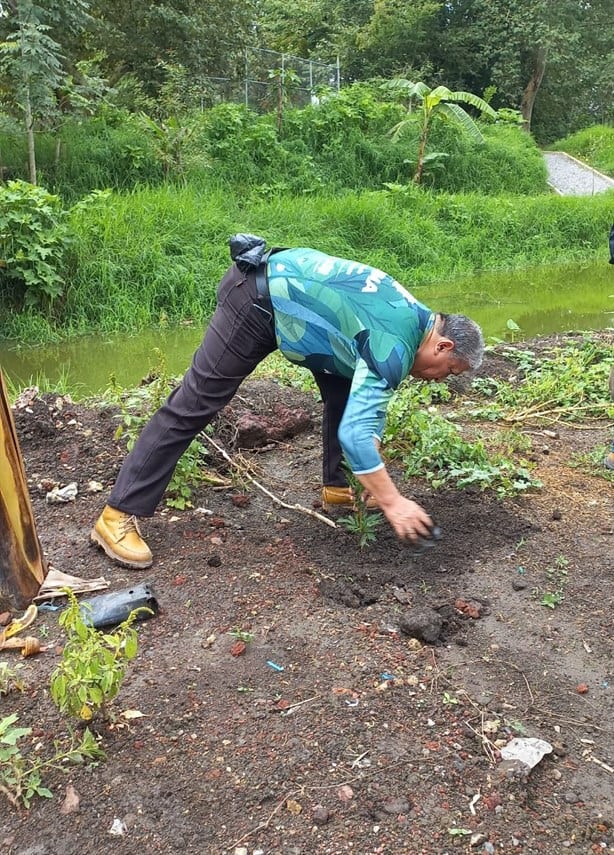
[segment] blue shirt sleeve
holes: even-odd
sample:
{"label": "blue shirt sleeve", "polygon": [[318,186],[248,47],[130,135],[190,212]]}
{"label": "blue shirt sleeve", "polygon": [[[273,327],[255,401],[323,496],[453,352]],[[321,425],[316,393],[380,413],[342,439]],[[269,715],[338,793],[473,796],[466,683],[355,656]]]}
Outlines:
{"label": "blue shirt sleeve", "polygon": [[371,370],[365,361],[360,359],[357,364],[343,417],[339,429],[338,438],[351,470],[354,474],[368,474],[383,468],[384,464],[374,442],[375,439],[381,439],[384,427],[387,408],[393,393],[387,382],[380,376]]}

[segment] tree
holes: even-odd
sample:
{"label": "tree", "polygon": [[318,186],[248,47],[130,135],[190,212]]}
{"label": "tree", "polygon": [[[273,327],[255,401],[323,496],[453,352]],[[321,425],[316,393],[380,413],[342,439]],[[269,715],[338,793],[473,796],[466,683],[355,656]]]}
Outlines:
{"label": "tree", "polygon": [[219,79],[234,77],[244,66],[246,44],[253,40],[254,18],[254,0],[215,0],[205,3],[200,0],[146,0],[91,0],[93,15],[97,21],[96,46],[105,51],[106,59],[102,67],[112,85],[129,74],[139,81],[146,96],[156,98],[167,80],[169,69],[183,69],[195,80],[203,81],[208,76]]}
{"label": "tree", "polygon": [[462,91],[451,91],[443,85],[432,89],[422,82],[413,82],[398,78],[385,84],[388,89],[402,93],[408,100],[408,116],[392,128],[391,132],[393,140],[398,140],[415,120],[412,110],[414,98],[419,99],[417,119],[419,126],[419,137],[416,170],[413,179],[416,184],[420,184],[424,166],[426,145],[433,121],[440,120],[450,121],[479,142],[483,142],[483,137],[477,125],[468,113],[457,102],[465,102],[492,118],[496,118],[496,113],[485,100],[474,94]]}
{"label": "tree", "polygon": [[497,0],[450,0],[442,8],[439,19],[440,37],[433,46],[432,59],[441,70],[438,78],[448,80],[448,85],[480,92],[491,86],[496,87],[495,103],[521,109],[526,130],[531,130],[536,106],[542,122],[552,109],[568,119],[577,113],[586,116],[586,105],[590,102],[597,114],[604,115],[612,102],[613,52],[614,34],[611,19],[611,0],[512,0],[502,3]]}
{"label": "tree", "polygon": [[61,30],[66,34],[74,33],[87,19],[87,8],[85,0],[41,0],[37,3],[32,0],[8,0],[6,6],[0,6],[3,40],[0,44],[0,74],[4,106],[23,119],[27,142],[30,183],[36,184],[37,177],[34,135],[37,122],[43,122],[58,113],[58,108],[57,91],[72,84],[60,43],[55,38],[54,30]]}
{"label": "tree", "polygon": [[364,70],[363,76],[376,76],[385,77],[412,69],[417,70],[428,65],[434,25],[441,3],[430,0],[415,0],[411,3],[401,0],[375,0],[373,13],[369,21],[358,33],[356,39],[360,62]]}

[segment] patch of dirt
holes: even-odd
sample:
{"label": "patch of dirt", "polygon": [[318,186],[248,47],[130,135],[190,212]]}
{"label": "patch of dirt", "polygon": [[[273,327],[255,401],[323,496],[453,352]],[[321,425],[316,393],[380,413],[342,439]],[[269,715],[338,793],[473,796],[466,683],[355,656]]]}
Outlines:
{"label": "patch of dirt", "polygon": [[[228,488],[201,487],[189,512],[162,510],[141,525],[156,559],[145,572],[120,569],[88,543],[90,530],[123,458],[124,448],[114,440],[116,414],[110,409],[91,409],[48,396],[14,412],[41,544],[52,567],[87,579],[105,575],[112,591],[150,580],[159,599],[160,615],[139,624],[139,650],[114,706],[142,712],[144,717],[96,725],[107,759],[95,767],[68,767],[45,774],[54,799],[34,799],[30,811],[17,811],[1,802],[0,846],[7,855],[84,855],[182,852],[197,855],[341,855],[443,855],[447,853],[613,853],[614,757],[612,737],[613,485],[596,471],[572,466],[573,455],[607,443],[611,425],[556,426],[556,438],[529,432],[542,491],[504,502],[478,491],[434,492],[418,481],[401,487],[425,506],[442,528],[442,541],[419,556],[397,541],[384,522],[378,527],[376,543],[362,550],[351,533],[275,503],[247,479]],[[269,419],[278,407],[304,410],[303,432],[262,449],[241,452],[255,478],[283,501],[319,511],[320,466],[319,405],[310,396],[263,381],[251,381],[217,425],[217,438],[227,444],[243,409]],[[3,716],[17,711],[20,725],[34,729],[26,747],[34,752],[65,736],[68,727],[48,696],[49,678],[62,652],[56,612],[42,611],[30,632],[43,636],[48,651],[20,663],[26,689],[1,698]],[[525,776],[502,762],[499,751],[514,735],[546,739],[554,748]],[[75,502],[49,505],[39,485],[44,481],[79,484]],[[235,628],[254,635],[241,656],[232,655]],[[563,579],[564,600],[553,609],[539,603]],[[78,809],[64,814],[60,808],[71,786],[79,796]],[[509,372],[509,363],[491,358],[482,373]],[[211,450],[211,467],[228,476],[227,464]],[[406,634],[418,621],[429,643]],[[103,482],[105,494],[87,492],[91,480]],[[13,667],[18,653],[0,655]],[[109,833],[117,818],[124,834]]]}

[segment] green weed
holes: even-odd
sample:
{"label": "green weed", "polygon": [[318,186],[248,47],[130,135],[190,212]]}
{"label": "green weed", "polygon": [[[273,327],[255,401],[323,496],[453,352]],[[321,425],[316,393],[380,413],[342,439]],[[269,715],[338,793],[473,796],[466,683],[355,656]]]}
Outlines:
{"label": "green weed", "polygon": [[49,306],[64,292],[64,262],[69,239],[67,224],[67,212],[63,210],[61,199],[41,187],[36,187],[24,181],[10,181],[5,185],[0,185],[0,263],[3,279],[10,282],[9,299],[18,309],[38,307],[48,312]]}
{"label": "green weed", "polygon": [[18,672],[23,666],[19,664],[11,666],[6,662],[0,662],[0,696],[5,695],[14,690],[19,691],[23,691],[25,687],[23,680],[19,676]]}
{"label": "green weed", "polygon": [[[614,416],[614,406],[606,399],[607,381],[612,354],[611,347],[589,338],[556,349],[538,359],[528,351],[520,351],[520,357],[515,357],[525,376],[513,383],[494,378],[475,379],[472,389],[488,400],[480,404],[470,403],[465,412],[474,418],[513,423],[540,424],[560,421],[575,421]],[[511,351],[504,350],[503,355],[511,355]]]}
{"label": "green weed", "polygon": [[564,555],[558,555],[552,565],[546,568],[545,573],[547,589],[543,590],[537,587],[533,589],[533,595],[539,600],[539,604],[554,610],[558,606],[562,604],[565,598],[564,592],[568,579],[568,571],[569,561]]}
{"label": "green weed", "polygon": [[483,439],[477,439],[471,442],[463,439],[460,427],[430,409],[426,411],[409,411],[402,424],[398,424],[391,430],[387,427],[384,438],[395,448],[394,454],[401,457],[406,477],[424,477],[432,487],[453,486],[460,488],[471,486],[493,490],[501,497],[515,495],[534,487],[540,486],[540,482],[532,477],[526,465],[520,465],[497,452],[489,453]]}
{"label": "green weed", "polygon": [[255,635],[250,631],[242,630],[237,628],[230,632],[230,635],[236,639],[236,640],[241,641],[247,644],[253,641]]}
{"label": "green weed", "polygon": [[54,754],[46,759],[31,750],[25,757],[17,744],[25,737],[32,735],[32,728],[17,727],[18,715],[14,713],[0,720],[0,790],[15,808],[21,804],[28,809],[34,796],[52,798],[52,792],[43,785],[43,772],[50,769],[66,771],[66,763],[82,763],[86,760],[93,760],[105,757],[92,733],[86,728],[81,737],[71,736],[70,746],[62,748],[58,741],[54,742]]}
{"label": "green weed", "polygon": [[67,637],[60,662],[51,676],[50,688],[52,700],[60,711],[80,720],[89,721],[99,710],[105,718],[109,718],[109,705],[121,688],[128,662],[136,656],[138,648],[137,631],[132,625],[136,618],[139,610],[135,610],[111,633],[102,633],[94,628],[83,613],[78,602],[70,590],[66,589],[69,605],[60,615],[59,622]]}

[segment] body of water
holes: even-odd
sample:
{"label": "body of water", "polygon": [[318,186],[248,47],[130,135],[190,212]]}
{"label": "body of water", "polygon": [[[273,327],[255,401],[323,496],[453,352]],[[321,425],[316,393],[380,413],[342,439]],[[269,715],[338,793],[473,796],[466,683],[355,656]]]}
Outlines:
{"label": "body of water", "polygon": [[[603,264],[579,265],[486,275],[413,289],[415,296],[436,311],[465,313],[482,325],[486,338],[509,338],[508,320],[513,321],[521,330],[513,334],[515,340],[573,330],[595,330],[614,326],[614,265]],[[14,343],[0,343],[0,365],[5,375],[16,385],[23,386],[39,383],[42,377],[49,384],[63,384],[84,394],[95,394],[107,387],[112,374],[122,387],[135,386],[157,363],[156,348],[164,353],[167,369],[172,374],[183,374],[202,337],[202,328],[180,327],[172,330],[149,330],[132,337],[122,334],[90,336],[55,345],[16,348]]]}

